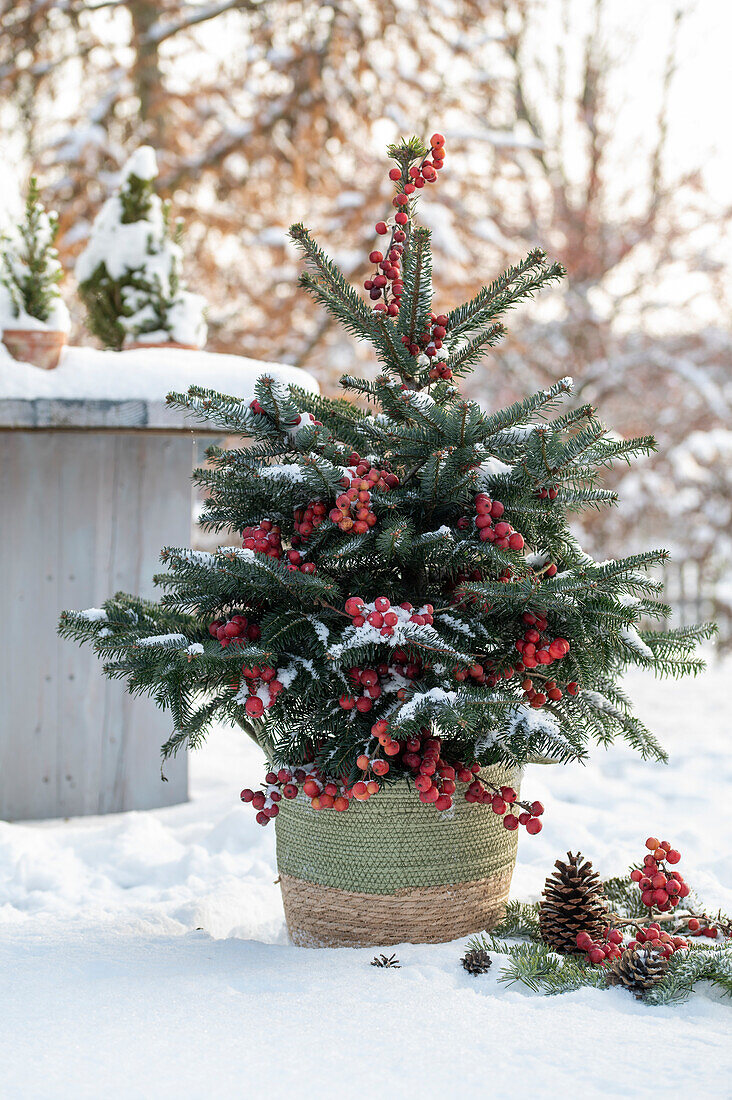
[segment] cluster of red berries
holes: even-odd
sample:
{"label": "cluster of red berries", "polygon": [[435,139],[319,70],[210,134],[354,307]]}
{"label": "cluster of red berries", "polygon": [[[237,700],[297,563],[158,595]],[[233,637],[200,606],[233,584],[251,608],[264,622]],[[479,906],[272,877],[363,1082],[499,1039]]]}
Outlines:
{"label": "cluster of red berries", "polygon": [[409,602],[405,601],[398,605],[392,605],[388,597],[380,596],[368,605],[361,597],[353,596],[346,600],[345,611],[351,618],[353,627],[360,627],[367,624],[379,630],[382,636],[387,637],[393,636],[395,628],[401,624],[411,623],[418,626],[432,626],[434,609],[432,604],[426,604],[417,609]]}
{"label": "cluster of red berries", "polygon": [[578,948],[587,954],[588,961],[594,964],[598,964],[618,958],[622,954],[623,948],[623,935],[618,929],[605,928],[603,941],[595,940],[586,932],[580,932],[576,937],[576,943]]}
{"label": "cluster of red berries", "polygon": [[[242,546],[256,553],[263,553],[277,560],[282,559],[283,553],[280,527],[273,524],[271,520],[263,519],[258,526],[245,527],[242,532],[243,539]],[[298,570],[307,574],[312,574],[316,572],[316,565],[311,562],[304,562],[301,554],[296,550],[290,550],[287,554],[287,567],[292,571]]]}
{"label": "cluster of red berries", "polygon": [[556,499],[558,495],[558,487],[555,485],[547,487],[542,487],[538,492],[539,499],[548,499],[552,501]]}
{"label": "cluster of red berries", "polygon": [[[484,667],[480,662],[476,661],[467,669],[456,666],[453,670],[453,679],[458,682],[463,682],[469,678],[479,685],[485,685],[487,682],[490,686],[494,686],[498,681],[499,677],[493,674],[486,672]],[[514,670],[510,670],[511,676]]]}
{"label": "cluster of red berries", "polygon": [[629,949],[633,950],[640,946],[652,948],[668,959],[678,949],[688,948],[688,941],[679,935],[674,936],[662,929],[658,922],[652,922],[645,928],[640,928],[635,932],[634,937],[627,945]]}
{"label": "cluster of red berries", "polygon": [[430,369],[428,373],[429,379],[435,381],[439,380],[448,381],[453,377],[452,369],[448,366],[446,362],[436,362]]}
{"label": "cluster of red berries", "polygon": [[[466,783],[465,800],[470,803],[489,804],[494,813],[502,817],[504,827],[511,832],[523,824],[531,835],[541,831],[542,825],[538,819],[545,809],[540,802],[519,802],[516,792],[508,786],[496,787],[480,778],[481,765],[477,762],[467,766],[459,761],[452,763],[441,757],[441,739],[432,736],[428,728],[421,730],[422,736],[402,741],[390,738],[387,721],[381,719],[372,725],[372,734],[385,754],[412,775],[419,800],[443,813],[452,807],[457,782]],[[265,790],[255,793],[249,788],[241,792],[242,801],[253,804],[258,811],[257,821],[263,825],[278,814],[280,798],[294,799],[301,788],[315,810],[332,809],[342,812],[348,808],[351,800],[366,801],[382,789],[378,779],[389,773],[391,764],[368,746],[357,758],[356,765],[365,776],[350,785],[346,777],[336,779],[323,776],[312,763],[296,768],[282,768],[265,776]]]}
{"label": "cluster of red berries", "polygon": [[[546,633],[548,625],[547,619],[542,615],[526,611],[522,616],[525,629],[523,637],[516,640],[515,647],[522,657],[516,671],[523,672],[540,667],[545,667],[566,656],[570,649],[570,643],[565,638],[559,637],[550,638]],[[527,676],[522,681],[521,685],[524,692],[524,700],[537,710],[550,701],[559,701],[565,693],[575,695],[578,690],[578,684],[574,681],[559,683],[554,679],[543,680],[537,688],[531,678]]]}
{"label": "cluster of red berries", "polygon": [[603,964],[620,957],[625,949],[634,950],[641,946],[653,950],[667,959],[677,950],[688,948],[688,943],[682,936],[673,936],[662,929],[658,923],[653,922],[646,927],[637,929],[633,938],[626,945],[622,932],[616,928],[605,928],[603,941],[594,940],[587,932],[580,932],[576,938],[577,947],[586,953],[588,961],[594,965]]}
{"label": "cluster of red berries", "polygon": [[[651,911],[655,908],[662,912],[670,911],[676,908],[682,898],[688,896],[690,889],[678,872],[669,870],[668,864],[675,865],[681,860],[680,853],[667,842],[650,836],[645,842],[649,853],[644,858],[643,868],[634,868],[629,876],[641,889],[643,902]],[[659,922],[653,921],[645,927],[629,919],[626,923],[633,925],[632,938],[626,944],[620,929],[607,927],[604,931],[604,941],[596,941],[586,932],[580,932],[575,939],[579,949],[585,952],[590,963],[601,964],[618,957],[626,949],[634,950],[638,948],[650,949],[667,959],[678,950],[689,948],[688,939],[664,930]],[[678,928],[678,922],[685,923],[691,935],[717,938],[721,930],[703,913],[701,917],[676,915],[670,917]]]}
{"label": "cluster of red berries", "polygon": [[374,701],[380,698],[384,690],[394,692],[399,700],[406,699],[408,693],[406,683],[418,679],[422,672],[422,665],[420,661],[411,662],[404,651],[396,650],[393,655],[393,664],[380,663],[373,668],[360,669],[355,666],[348,671],[348,677],[351,684],[351,691],[343,693],[339,699],[339,706],[347,711],[355,709],[360,713],[366,713],[372,709]]}
{"label": "cluster of red berries", "polygon": [[[447,332],[449,320],[447,315],[431,312],[429,320],[421,333],[413,336],[405,334],[401,337],[402,342],[408,349],[411,355],[416,357],[423,353],[430,361],[443,346],[443,341]],[[453,373],[446,363],[440,362],[433,365],[429,372],[429,379],[434,380],[440,379],[447,380],[452,379]]]}
{"label": "cluster of red berries", "polygon": [[495,787],[478,776],[479,766],[471,765],[470,769],[462,768],[458,773],[458,777],[461,781],[468,782],[467,770],[475,776],[470,781],[465,796],[467,802],[477,802],[491,806],[492,811],[503,819],[503,827],[510,831],[515,831],[520,826],[524,826],[529,834],[534,835],[542,831],[542,824],[539,819],[545,810],[543,804],[537,800],[531,803],[518,801],[518,795],[512,787],[507,786]]}
{"label": "cluster of red berries", "polygon": [[663,912],[673,909],[679,904],[680,900],[689,894],[690,889],[679,872],[669,870],[668,864],[674,865],[678,863],[681,857],[679,852],[671,847],[670,843],[666,841],[659,842],[654,836],[645,840],[649,852],[644,858],[642,869],[636,868],[630,874],[631,879],[638,884],[643,904],[650,908],[654,907]]}
{"label": "cluster of red berries", "polygon": [[325,519],[328,510],[325,502],[318,500],[312,500],[303,508],[296,508],[293,513],[293,521],[294,533],[291,538],[291,545],[296,548],[306,542],[315,529],[320,526]]}
{"label": "cluster of red berries", "polygon": [[523,613],[522,618],[525,627],[524,636],[515,642],[515,647],[521,655],[521,661],[525,669],[533,669],[540,665],[547,666],[558,660],[562,659],[570,650],[570,643],[565,638],[559,637],[549,638],[546,633],[548,626],[548,622],[545,616],[527,611]]}
{"label": "cluster of red berries", "polygon": [[257,526],[247,526],[242,531],[242,546],[255,552],[264,553],[268,556],[280,560],[283,552],[280,527],[265,519]]}
{"label": "cluster of red berries", "polygon": [[261,717],[265,709],[269,709],[283,690],[284,686],[281,681],[277,679],[277,670],[273,667],[253,665],[255,666],[243,666],[241,670],[250,694],[245,703],[245,709],[248,716],[254,718]]}
{"label": "cluster of red berries", "polygon": [[715,923],[705,916],[701,918],[695,917],[688,918],[687,925],[690,934],[696,937],[705,936],[712,939],[716,939],[720,934],[724,935],[723,930],[717,927]]}
{"label": "cluster of red berries", "polygon": [[[494,787],[479,776],[481,765],[476,762],[467,767],[462,761],[451,762],[441,757],[442,745],[440,737],[432,736],[429,729],[423,728],[421,736],[402,741],[391,739],[386,720],[380,720],[372,725],[372,733],[387,756],[400,757],[397,762],[412,773],[420,801],[426,804],[433,804],[438,811],[451,809],[457,781],[467,784],[465,798],[468,803],[489,804],[496,814],[502,817],[505,829],[513,830],[524,824],[531,835],[541,831],[542,826],[538,818],[545,810],[541,802],[519,803],[517,793],[508,786]],[[389,762],[365,751],[357,758],[357,767],[366,772],[372,770],[378,777],[387,774],[390,769]]]}
{"label": "cluster of red berries", "polygon": [[332,809],[341,813],[349,808],[350,800],[365,801],[380,790],[380,785],[374,780],[355,782],[351,787],[344,778],[336,780],[322,775],[315,764],[307,764],[294,768],[280,768],[278,772],[270,772],[265,776],[264,789],[256,792],[246,787],[241,793],[241,801],[252,804],[257,811],[256,821],[263,826],[279,814],[279,803],[283,797],[288,800],[296,798],[300,790],[310,799],[311,807],[315,810]]}
{"label": "cluster of red berries", "polygon": [[532,679],[527,676],[521,683],[525,699],[534,709],[539,709],[545,705],[547,701],[559,701],[565,693],[576,696],[578,689],[577,682],[571,681],[560,686],[556,680],[548,679],[541,683],[540,690],[536,688]]}
{"label": "cluster of red berries", "polygon": [[241,645],[259,640],[261,636],[261,630],[259,625],[250,621],[244,616],[240,614],[236,614],[228,620],[217,619],[210,623],[208,629],[211,636],[216,637],[224,648],[232,644]]}
{"label": "cluster of red berries", "polygon": [[460,777],[460,772],[468,775],[472,780],[472,772],[466,770],[462,764],[453,765],[441,757],[441,738],[430,736],[429,729],[422,729],[423,738],[413,738],[398,744],[402,750],[402,763],[412,771],[419,799],[422,803],[434,805],[435,809],[440,812],[450,809],[453,803],[452,796],[456,790],[456,782]]}
{"label": "cluster of red berries", "polygon": [[[489,541],[500,549],[522,550],[525,544],[523,536],[513,528],[511,524],[501,518],[505,510],[504,505],[499,501],[493,500],[485,493],[478,493],[475,498],[475,526],[482,541]],[[457,525],[465,527],[467,524],[459,520]]]}
{"label": "cluster of red berries", "polygon": [[259,824],[264,825],[279,814],[279,804],[283,798],[290,800],[296,798],[301,787],[315,809],[330,808],[341,810],[348,809],[348,801],[339,792],[339,784],[323,779],[315,766],[310,764],[295,768],[280,768],[278,772],[270,771],[265,775],[264,790],[255,792],[248,788],[243,789],[240,796],[243,802],[252,804],[257,811],[256,819]]}
{"label": "cluster of red berries", "polygon": [[389,245],[384,250],[374,249],[369,256],[370,262],[375,265],[375,273],[364,281],[364,289],[368,291],[375,311],[394,317],[398,315],[404,288],[402,279],[401,260],[407,235],[407,227],[410,219],[409,208],[410,197],[427,183],[435,181],[444,161],[444,136],[435,133],[430,140],[432,161],[426,156],[419,166],[411,166],[405,178],[401,169],[397,167],[390,169],[389,178],[400,187],[393,200],[396,211],[393,224],[382,221],[376,222],[375,229],[380,236],[390,235]]}
{"label": "cluster of red berries", "polygon": [[398,477],[387,469],[378,469],[356,455],[357,462],[349,467],[341,480],[341,485],[345,491],[337,497],[335,507],[329,512],[329,517],[342,531],[363,534],[378,521],[371,507],[371,493],[376,489],[387,491],[400,485]]}

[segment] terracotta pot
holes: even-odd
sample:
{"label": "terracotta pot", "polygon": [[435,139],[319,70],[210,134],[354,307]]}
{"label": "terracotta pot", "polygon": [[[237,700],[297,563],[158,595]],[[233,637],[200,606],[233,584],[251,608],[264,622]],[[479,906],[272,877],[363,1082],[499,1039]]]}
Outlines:
{"label": "terracotta pot", "polygon": [[158,348],[168,348],[188,350],[203,350],[194,345],[181,343],[174,341],[168,341],[153,343],[149,343],[141,341],[137,341],[132,343],[125,345],[122,350],[132,350]]}
{"label": "terracotta pot", "polygon": [[48,370],[56,368],[59,362],[62,350],[67,342],[67,333],[55,330],[42,330],[4,329],[2,336],[2,341],[14,359],[30,363],[40,368]]}

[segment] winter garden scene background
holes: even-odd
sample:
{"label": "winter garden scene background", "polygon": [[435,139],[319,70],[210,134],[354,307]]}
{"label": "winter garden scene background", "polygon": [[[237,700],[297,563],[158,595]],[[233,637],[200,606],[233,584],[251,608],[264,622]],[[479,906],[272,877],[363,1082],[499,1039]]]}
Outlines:
{"label": "winter garden scene background", "polygon": [[728,705],[732,633],[732,356],[727,45],[732,17],[712,0],[636,6],[622,0],[368,0],[316,5],[289,0],[0,2],[0,181],[0,572],[4,622],[0,718],[0,958],[7,1009],[2,1033],[3,1095],[24,1098],[270,1095],[478,1095],[490,1082],[615,1098],[681,1087],[700,1097],[729,1096],[732,952]]}

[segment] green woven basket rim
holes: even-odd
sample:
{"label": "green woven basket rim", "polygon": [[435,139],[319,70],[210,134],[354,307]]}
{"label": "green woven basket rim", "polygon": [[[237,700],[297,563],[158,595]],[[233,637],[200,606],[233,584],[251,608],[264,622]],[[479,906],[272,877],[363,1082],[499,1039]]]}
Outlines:
{"label": "green woven basket rim", "polygon": [[[279,802],[280,810],[276,823],[278,869],[292,878],[354,892],[391,895],[409,889],[485,879],[515,862],[518,835],[503,828],[502,821],[487,805],[469,804],[458,790],[452,809],[441,813],[420,802],[413,786],[406,781],[389,785],[367,803],[355,803],[344,812],[313,810],[307,797],[300,793],[295,800]],[[519,787],[521,771],[497,766],[482,770],[482,775],[493,784]]]}

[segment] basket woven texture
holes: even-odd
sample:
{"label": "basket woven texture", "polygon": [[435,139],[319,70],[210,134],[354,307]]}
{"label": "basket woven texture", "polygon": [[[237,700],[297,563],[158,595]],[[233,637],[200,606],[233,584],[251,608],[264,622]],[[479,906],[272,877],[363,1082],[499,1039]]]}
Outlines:
{"label": "basket woven texture", "polygon": [[[305,795],[281,803],[276,823],[278,865],[286,919],[292,940],[302,946],[366,946],[410,942],[443,942],[496,925],[503,916],[516,856],[518,833],[507,831],[489,806],[470,804],[458,795],[451,810],[441,814],[419,801],[413,789],[405,782],[390,785],[368,803],[353,803],[347,812],[314,811]],[[500,767],[484,768],[482,776],[494,785],[510,785],[518,790],[520,773]]]}

